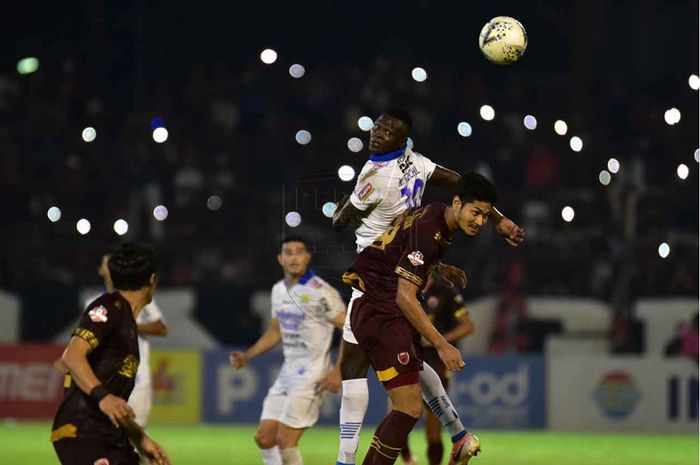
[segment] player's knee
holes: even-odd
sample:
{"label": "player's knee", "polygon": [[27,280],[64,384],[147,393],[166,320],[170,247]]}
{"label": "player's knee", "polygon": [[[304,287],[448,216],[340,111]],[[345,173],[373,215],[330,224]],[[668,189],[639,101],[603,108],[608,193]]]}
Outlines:
{"label": "player's knee", "polygon": [[356,344],[351,344],[346,342],[344,350],[343,358],[341,361],[341,375],[343,380],[366,378],[369,365],[369,361],[363,350]]}
{"label": "player's knee", "polygon": [[260,449],[268,449],[273,447],[277,444],[276,437],[268,432],[260,430],[256,431],[254,438],[256,443]]}

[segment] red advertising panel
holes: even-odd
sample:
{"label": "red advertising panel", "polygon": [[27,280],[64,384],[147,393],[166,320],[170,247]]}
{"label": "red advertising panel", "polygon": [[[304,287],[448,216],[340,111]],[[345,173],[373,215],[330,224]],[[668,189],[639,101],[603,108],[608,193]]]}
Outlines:
{"label": "red advertising panel", "polygon": [[40,419],[52,418],[62,398],[63,392],[63,375],[53,368],[53,362],[61,355],[63,348],[51,345],[27,344],[20,345],[0,345],[0,418],[5,417]]}

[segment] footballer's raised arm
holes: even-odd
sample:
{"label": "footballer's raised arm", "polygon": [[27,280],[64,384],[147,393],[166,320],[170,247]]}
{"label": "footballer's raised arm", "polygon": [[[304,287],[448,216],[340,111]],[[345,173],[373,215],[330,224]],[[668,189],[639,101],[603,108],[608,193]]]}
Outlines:
{"label": "footballer's raised arm", "polygon": [[364,210],[358,209],[350,200],[350,196],[346,195],[341,198],[333,215],[332,220],[332,226],[334,230],[339,231],[343,230],[349,225],[356,227],[360,224],[361,220],[370,214],[374,207],[373,206]]}

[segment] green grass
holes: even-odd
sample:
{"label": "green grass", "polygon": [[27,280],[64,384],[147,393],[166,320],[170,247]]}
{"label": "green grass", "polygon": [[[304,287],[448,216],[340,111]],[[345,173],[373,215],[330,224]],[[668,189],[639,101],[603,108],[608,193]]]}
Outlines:
{"label": "green grass", "polygon": [[[559,433],[543,431],[522,432],[478,431],[483,449],[482,454],[471,462],[476,465],[622,465],[698,465],[698,435],[571,433]],[[152,426],[148,432],[166,448],[175,465],[255,465],[263,463],[253,441],[254,426]],[[48,438],[50,425],[46,423],[21,423],[14,425],[6,423],[0,427],[0,465],[49,465],[58,463]],[[300,445],[305,465],[326,465],[335,463],[337,442],[336,428],[317,427],[305,432]],[[426,448],[422,430],[416,430],[411,436],[410,443],[421,464],[426,464],[425,452]],[[360,456],[366,451],[372,432],[370,427],[363,432],[360,448]]]}

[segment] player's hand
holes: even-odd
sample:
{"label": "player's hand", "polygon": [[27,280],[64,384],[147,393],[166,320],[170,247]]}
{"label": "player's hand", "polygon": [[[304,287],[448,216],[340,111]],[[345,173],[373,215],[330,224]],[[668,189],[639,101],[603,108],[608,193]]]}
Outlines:
{"label": "player's hand", "polygon": [[462,270],[454,266],[440,263],[437,268],[435,273],[438,277],[452,286],[452,282],[458,282],[462,288],[465,288],[467,284],[467,280],[466,273]]}
{"label": "player's hand", "polygon": [[445,344],[440,346],[441,347],[436,347],[439,356],[441,360],[450,371],[458,371],[465,367],[465,363],[462,357],[460,351],[449,343],[445,342]]}
{"label": "player's hand", "polygon": [[229,358],[231,367],[235,369],[239,369],[243,367],[248,363],[248,359],[244,352],[236,351],[231,353]]}
{"label": "player's hand", "polygon": [[339,391],[342,381],[341,375],[339,367],[335,367],[332,371],[327,374],[320,382],[320,387],[333,393],[337,393]]}
{"label": "player's hand", "polygon": [[151,464],[162,465],[171,465],[170,459],[161,446],[144,434],[143,437],[137,447],[140,453],[148,459]]}
{"label": "player's hand", "polygon": [[496,224],[496,231],[512,246],[517,246],[524,241],[525,234],[524,230],[511,220],[504,217],[500,222]]}
{"label": "player's hand", "polygon": [[126,425],[129,420],[134,418],[135,416],[133,409],[121,398],[115,395],[109,394],[102,399],[99,403],[99,408],[110,420],[117,429],[121,425]]}

